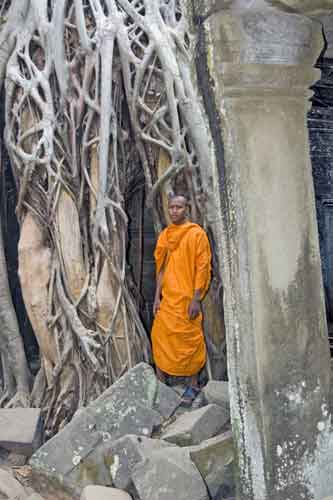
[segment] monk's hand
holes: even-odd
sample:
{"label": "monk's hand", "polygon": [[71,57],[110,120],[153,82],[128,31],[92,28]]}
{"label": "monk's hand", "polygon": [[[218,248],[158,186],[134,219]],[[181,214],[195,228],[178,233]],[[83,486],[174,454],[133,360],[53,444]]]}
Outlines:
{"label": "monk's hand", "polygon": [[154,303],[153,306],[153,315],[155,316],[159,310],[160,308],[160,299],[159,297],[155,297]]}
{"label": "monk's hand", "polygon": [[201,312],[201,308],[200,299],[195,297],[194,297],[191,302],[188,309],[189,319],[192,320],[196,318],[200,313]]}

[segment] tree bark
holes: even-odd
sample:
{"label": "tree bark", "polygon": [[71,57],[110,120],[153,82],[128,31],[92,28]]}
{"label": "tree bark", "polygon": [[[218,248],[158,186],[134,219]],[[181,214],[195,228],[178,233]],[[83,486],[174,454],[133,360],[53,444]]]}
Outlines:
{"label": "tree bark", "polygon": [[[33,393],[33,403],[45,407],[47,432],[52,433],[78,408],[97,396],[127,369],[138,361],[151,359],[148,339],[140,320],[135,299],[131,296],[126,263],[127,225],[126,205],[129,186],[134,184],[138,167],[143,169],[150,203],[154,206],[156,231],[166,222],[165,202],[168,192],[183,188],[190,193],[192,217],[208,230],[213,240],[220,241],[221,226],[216,219],[217,207],[214,186],[217,182],[211,163],[210,137],[203,110],[196,93],[193,63],[194,44],[188,21],[190,14],[187,2],[144,0],[133,2],[126,0],[58,0],[54,2],[30,0],[23,29],[17,35],[6,69],[6,142],[19,191],[17,212],[21,226],[19,253],[20,275],[24,299],[40,348],[42,363]],[[211,293],[206,307],[210,320],[206,321],[209,349],[216,368],[223,355],[223,322],[221,318],[220,245],[216,245],[214,264],[216,293]]]}
{"label": "tree bark", "polygon": [[[1,323],[0,336],[0,348],[2,375],[2,392],[0,402],[0,406],[30,406],[30,393],[31,377],[27,362],[22,339],[11,296],[8,279],[7,268],[4,249],[2,221],[2,212],[0,209],[0,273],[1,277],[0,284],[0,319]],[[22,1],[13,1],[7,11],[6,4],[1,7],[0,38],[0,89],[2,89],[8,60],[14,47],[15,41],[15,31],[22,25],[28,6],[28,2],[24,0]],[[2,157],[0,153],[0,170],[2,176],[3,174]]]}
{"label": "tree bark", "polygon": [[29,406],[30,402],[30,388],[31,378],[28,367],[22,339],[20,334],[19,327],[11,296],[8,279],[7,268],[4,250],[2,219],[2,212],[0,209],[0,273],[1,277],[0,284],[0,320],[1,324],[0,335],[0,344],[1,364],[3,380],[3,389],[0,401],[0,406],[12,407],[15,406]]}

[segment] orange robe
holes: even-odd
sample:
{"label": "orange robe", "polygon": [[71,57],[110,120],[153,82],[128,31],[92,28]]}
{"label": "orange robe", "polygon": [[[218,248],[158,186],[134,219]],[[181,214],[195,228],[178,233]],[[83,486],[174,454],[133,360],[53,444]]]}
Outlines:
{"label": "orange robe", "polygon": [[201,289],[203,298],[209,286],[211,269],[211,254],[209,242],[205,231],[197,224],[187,222],[180,225],[171,224],[160,234],[155,251],[155,255],[157,274],[164,268],[161,293],[162,297],[160,308],[155,317],[152,330],[152,343],[154,360],[158,368],[167,374],[179,376],[190,376],[199,372],[206,362],[206,350],[202,327],[202,314],[193,320],[189,320],[188,309],[195,290]]}

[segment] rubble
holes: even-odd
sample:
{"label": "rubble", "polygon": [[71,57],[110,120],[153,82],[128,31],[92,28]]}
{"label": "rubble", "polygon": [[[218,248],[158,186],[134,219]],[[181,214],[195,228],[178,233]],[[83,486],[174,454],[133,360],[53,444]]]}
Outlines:
{"label": "rubble", "polygon": [[222,434],[207,440],[203,442],[199,445],[187,448],[191,459],[198,469],[206,484],[211,498],[216,498],[219,493],[223,494],[223,499],[235,493],[233,476],[234,470],[234,451],[233,440],[231,431]]}
{"label": "rubble", "polygon": [[158,439],[153,439],[132,435],[128,435],[116,441],[110,443],[104,454],[105,460],[110,466],[110,471],[113,485],[119,488],[131,492],[132,488],[132,484],[131,475],[136,465],[150,456],[154,451],[170,447],[174,445]]}
{"label": "rubble", "polygon": [[148,365],[141,363],[129,371],[101,396],[86,408],[81,409],[67,426],[37,451],[30,460],[34,488],[41,494],[44,500],[92,500],[96,497],[100,500],[126,500],[131,497],[135,500],[188,500],[223,500],[234,495],[233,468],[233,446],[231,432],[222,434],[229,422],[229,409],[212,403],[198,409],[178,408],[181,401],[180,394],[158,381],[152,368]]}
{"label": "rubble", "polygon": [[198,470],[190,458],[188,451],[176,447],[172,448],[168,448],[167,452],[163,450],[152,452],[151,456],[136,466],[132,475],[132,479],[140,500],[208,500],[209,498],[206,486]]}
{"label": "rubble", "polygon": [[114,488],[110,488],[96,485],[86,486],[83,491],[80,500],[131,500],[131,497],[125,492],[121,490]]}
{"label": "rubble", "polygon": [[0,498],[5,499],[26,500],[27,496],[26,492],[23,486],[6,470],[0,469]]}
{"label": "rubble", "polygon": [[23,455],[29,457],[37,450],[41,443],[42,435],[42,422],[40,409],[30,408],[15,408],[11,409],[0,409],[0,447],[19,455]]}
{"label": "rubble", "polygon": [[224,409],[217,405],[212,404],[183,414],[162,433],[162,438],[165,440],[180,446],[187,446],[197,444],[218,434],[229,420],[229,414]]}
{"label": "rubble", "polygon": [[154,405],[154,409],[155,409],[161,414],[163,418],[168,419],[175,411],[181,402],[181,396],[176,391],[164,384],[158,381],[158,389]]}
{"label": "rubble", "polygon": [[225,408],[230,408],[230,404],[229,389],[228,382],[224,381],[210,380],[207,384],[203,389],[202,392],[204,396],[207,403],[210,404],[216,404]]}
{"label": "rubble", "polygon": [[48,484],[52,483],[53,488],[63,490],[70,495],[79,495],[84,487],[90,484],[109,485],[111,478],[105,476],[105,470],[98,467],[99,448],[108,440],[115,440],[127,434],[135,434],[149,437],[155,428],[159,427],[163,421],[163,417],[153,408],[158,390],[158,383],[152,368],[148,364],[140,363],[130,370],[96,400],[86,408],[80,410],[66,427],[37,451],[30,461],[37,484],[42,484],[40,493],[47,492]]}

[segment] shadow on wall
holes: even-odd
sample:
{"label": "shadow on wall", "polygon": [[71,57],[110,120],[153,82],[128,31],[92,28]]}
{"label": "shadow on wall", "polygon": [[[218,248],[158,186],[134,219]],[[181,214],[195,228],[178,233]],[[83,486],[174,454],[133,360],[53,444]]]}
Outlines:
{"label": "shadow on wall", "polygon": [[[19,227],[15,212],[17,201],[17,191],[6,149],[3,144],[1,154],[4,159],[4,175],[1,176],[0,185],[0,208],[3,214],[3,224],[5,253],[7,262],[8,276],[11,294],[19,325],[20,330],[24,343],[25,350],[31,372],[35,375],[39,368],[39,351],[38,344],[25,309],[18,273],[18,251]],[[0,130],[1,136],[3,136],[4,124],[4,107],[0,104]],[[0,103],[5,103],[4,96],[0,94]]]}
{"label": "shadow on wall", "polygon": [[308,115],[308,123],[311,157],[316,203],[319,238],[326,307],[331,353],[333,353],[333,145],[333,59],[325,57],[325,53],[320,56],[316,65],[321,71],[321,78],[313,87],[314,95],[312,99],[312,108]]}

